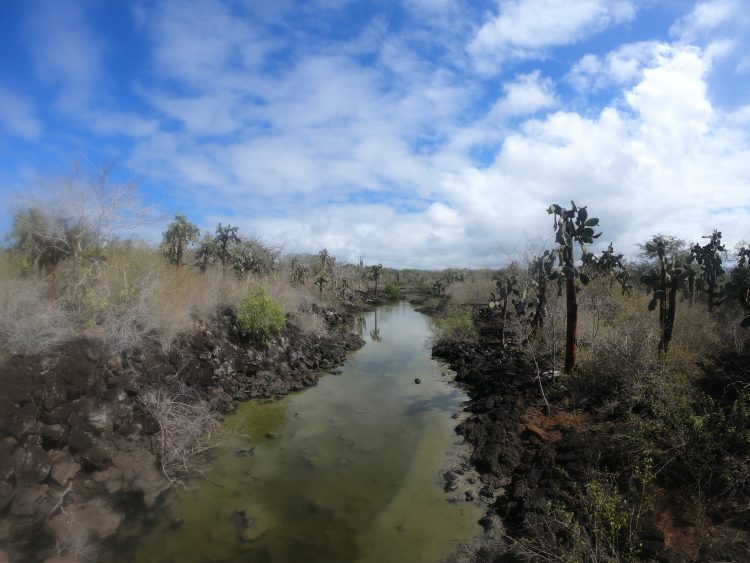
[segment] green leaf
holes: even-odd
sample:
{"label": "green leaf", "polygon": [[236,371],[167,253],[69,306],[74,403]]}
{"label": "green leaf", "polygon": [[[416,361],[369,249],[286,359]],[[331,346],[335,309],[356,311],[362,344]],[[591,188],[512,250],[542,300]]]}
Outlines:
{"label": "green leaf", "polygon": [[655,308],[657,303],[657,299],[655,298],[653,298],[649,303],[648,305],[648,309],[649,311],[653,311]]}
{"label": "green leaf", "polygon": [[580,273],[579,275],[581,283],[584,285],[588,285],[589,281],[590,281],[589,276],[583,273]]}
{"label": "green leaf", "polygon": [[584,207],[579,210],[578,217],[580,223],[585,224],[586,221],[588,216],[587,211],[585,207]]}
{"label": "green leaf", "polygon": [[600,233],[595,234],[592,238],[597,239],[595,238],[599,238],[602,234],[601,231]]}
{"label": "green leaf", "polygon": [[586,227],[593,227],[598,226],[599,222],[599,218],[590,218],[592,219],[587,219],[584,223]]}

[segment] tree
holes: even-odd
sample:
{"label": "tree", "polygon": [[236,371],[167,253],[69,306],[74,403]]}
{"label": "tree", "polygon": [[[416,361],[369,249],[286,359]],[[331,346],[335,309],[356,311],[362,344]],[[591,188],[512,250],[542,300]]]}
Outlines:
{"label": "tree", "polygon": [[737,261],[734,267],[729,274],[729,282],[726,284],[724,292],[727,299],[736,300],[745,310],[750,311],[750,247],[740,246],[737,250]]}
{"label": "tree", "polygon": [[260,276],[268,275],[273,269],[278,254],[278,250],[266,246],[258,240],[242,238],[238,243],[233,245],[231,253],[231,266],[233,271],[239,276],[250,273]]}
{"label": "tree", "polygon": [[495,276],[496,291],[491,293],[491,300],[488,306],[492,309],[498,309],[500,312],[500,328],[501,344],[504,349],[506,345],[506,324],[509,300],[515,296],[520,296],[517,277],[514,273],[508,274],[498,272]]}
{"label": "tree", "polygon": [[687,270],[676,256],[667,257],[667,246],[662,236],[657,235],[643,246],[648,255],[657,257],[657,270],[651,270],[648,274],[641,277],[641,281],[653,290],[653,295],[648,307],[651,312],[659,305],[659,317],[660,333],[659,350],[666,354],[671,340],[676,314],[677,292],[687,274]]}
{"label": "tree", "polygon": [[93,240],[89,231],[77,221],[65,216],[55,216],[38,208],[28,208],[16,212],[13,219],[13,227],[7,238],[11,243],[11,247],[21,253],[27,269],[37,269],[40,278],[44,275],[49,276],[51,281],[48,299],[53,300],[57,294],[57,269],[59,264],[68,258],[81,259],[85,256],[95,256]]}
{"label": "tree", "polygon": [[200,231],[198,227],[187,219],[183,214],[177,213],[174,220],[163,234],[163,241],[161,247],[164,255],[170,263],[176,265],[177,270],[181,270],[185,251],[191,245],[198,242]]}
{"label": "tree", "polygon": [[721,232],[715,229],[711,235],[706,235],[701,238],[708,239],[708,243],[702,246],[695,244],[692,249],[692,254],[699,265],[701,269],[701,278],[705,282],[709,311],[713,311],[716,302],[718,278],[724,273],[723,264],[723,259],[725,255],[725,247],[721,243]]}
{"label": "tree", "polygon": [[291,276],[291,283],[298,286],[304,285],[309,273],[309,268],[304,264],[300,261],[298,257],[293,257],[290,262]]}
{"label": "tree", "polygon": [[615,280],[620,284],[623,294],[628,293],[632,290],[632,285],[630,281],[630,274],[623,261],[624,254],[615,254],[611,241],[608,247],[605,251],[604,249],[599,256],[589,252],[584,252],[582,256],[582,263],[586,266],[592,277],[608,276],[610,283],[610,290]]}
{"label": "tree", "polygon": [[323,295],[322,294],[323,287],[329,283],[329,279],[325,271],[321,270],[315,278],[313,283],[319,287],[319,294]]}
{"label": "tree", "polygon": [[222,265],[222,272],[225,277],[232,254],[233,246],[240,243],[241,240],[238,234],[239,228],[228,225],[223,228],[220,222],[217,226],[214,241],[215,246],[214,249],[218,258]]}
{"label": "tree", "polygon": [[370,276],[374,281],[374,291],[377,296],[378,289],[378,282],[380,278],[382,269],[383,268],[382,264],[378,264],[369,267],[369,272]]}
{"label": "tree", "polygon": [[218,254],[216,242],[214,238],[210,233],[206,232],[199,244],[195,252],[195,265],[199,268],[201,272],[205,272],[210,265],[213,264]]}
{"label": "tree", "polygon": [[323,248],[318,254],[321,261],[321,270],[325,271],[327,269],[329,257],[330,255],[326,248]]}
{"label": "tree", "polygon": [[585,286],[588,282],[588,276],[576,268],[575,246],[577,242],[582,251],[586,252],[586,244],[590,244],[602,234],[595,233],[593,228],[599,225],[599,218],[588,218],[587,207],[578,207],[571,200],[571,209],[565,209],[556,204],[551,205],[547,211],[554,219],[553,227],[555,231],[557,247],[554,251],[558,261],[558,266],[553,270],[552,277],[565,280],[566,292],[566,344],[564,369],[565,373],[571,373],[576,366],[578,311],[577,294],[578,290],[577,279]]}

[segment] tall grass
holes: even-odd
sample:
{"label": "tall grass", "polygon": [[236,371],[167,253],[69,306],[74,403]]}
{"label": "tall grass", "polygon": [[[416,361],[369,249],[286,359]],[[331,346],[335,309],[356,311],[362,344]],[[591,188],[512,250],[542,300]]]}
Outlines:
{"label": "tall grass", "polygon": [[221,310],[236,310],[239,304],[254,288],[264,288],[274,300],[282,305],[290,320],[306,334],[324,336],[327,332],[326,322],[316,313],[315,306],[328,305],[326,296],[321,297],[309,287],[292,285],[288,272],[280,270],[264,277],[223,275],[219,267],[204,272],[188,267],[179,270],[169,265],[154,248],[143,245],[109,247],[100,259],[88,261],[66,261],[57,268],[54,292],[50,278],[40,279],[34,274],[24,274],[13,254],[8,252],[0,255],[0,348],[5,353],[33,354],[48,351],[76,335],[89,335],[101,338],[110,351],[119,352],[148,342],[157,342],[165,352],[199,323],[212,322]]}

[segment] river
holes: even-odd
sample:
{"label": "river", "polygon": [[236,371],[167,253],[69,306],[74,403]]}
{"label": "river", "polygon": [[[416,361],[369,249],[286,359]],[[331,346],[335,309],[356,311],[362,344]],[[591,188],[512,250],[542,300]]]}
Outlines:
{"label": "river", "polygon": [[458,421],[452,417],[467,398],[443,373],[447,368],[431,358],[427,341],[432,321],[402,301],[359,316],[355,326],[368,344],[349,356],[339,373],[322,376],[317,386],[274,401],[252,401],[239,405],[237,412],[225,419],[221,436],[206,467],[205,477],[169,493],[164,507],[150,515],[148,522],[133,522],[121,528],[114,561],[202,563],[215,562],[432,562],[445,560],[461,542],[478,535],[482,507],[468,502],[451,502],[453,494],[443,492],[441,475],[460,449],[460,439],[453,430]]}

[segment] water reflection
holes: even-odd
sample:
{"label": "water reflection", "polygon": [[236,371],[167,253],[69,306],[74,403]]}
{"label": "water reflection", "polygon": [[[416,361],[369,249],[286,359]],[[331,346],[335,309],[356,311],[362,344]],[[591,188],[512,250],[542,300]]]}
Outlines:
{"label": "water reflection", "polygon": [[355,318],[356,324],[356,328],[357,334],[361,337],[363,337],[367,327],[366,317],[364,312],[361,312],[358,317]]}
{"label": "water reflection", "polygon": [[423,344],[431,322],[404,302],[356,317],[356,330],[373,341],[348,358],[339,377],[322,377],[316,387],[274,402],[254,401],[238,405],[237,413],[226,418],[224,427],[229,431],[212,452],[214,459],[207,464],[206,480],[198,486],[172,492],[151,518],[132,519],[119,530],[106,562],[187,563],[266,561],[275,562],[431,562],[444,560],[455,547],[454,540],[466,539],[480,532],[476,523],[483,511],[477,505],[449,503],[449,497],[435,482],[444,470],[445,457],[457,446],[452,415],[467,397],[440,375],[445,368],[433,360]]}
{"label": "water reflection", "polygon": [[376,309],[374,312],[374,329],[370,333],[371,340],[374,342],[381,342],[382,340],[378,326],[378,312]]}

